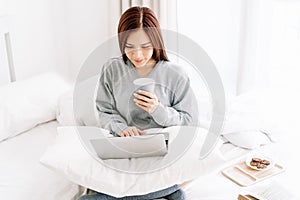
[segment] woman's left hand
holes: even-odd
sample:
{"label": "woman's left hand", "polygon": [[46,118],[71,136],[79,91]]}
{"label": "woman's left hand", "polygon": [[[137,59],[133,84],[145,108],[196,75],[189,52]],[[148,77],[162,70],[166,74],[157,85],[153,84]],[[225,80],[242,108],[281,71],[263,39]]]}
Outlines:
{"label": "woman's left hand", "polygon": [[154,112],[154,111],[157,107],[159,104],[157,96],[154,94],[143,90],[139,90],[138,93],[134,93],[133,95],[135,96],[134,102],[135,102],[137,106],[141,108],[147,112],[150,113]]}

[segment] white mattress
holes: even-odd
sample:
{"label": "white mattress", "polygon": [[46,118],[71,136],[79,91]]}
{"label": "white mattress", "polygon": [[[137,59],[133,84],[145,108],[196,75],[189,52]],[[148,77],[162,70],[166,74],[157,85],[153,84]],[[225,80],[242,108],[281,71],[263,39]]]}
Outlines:
{"label": "white mattress", "polygon": [[16,137],[0,142],[0,195],[1,199],[12,200],[59,200],[69,200],[77,196],[80,190],[79,186],[67,180],[40,164],[39,160],[46,149],[54,140],[56,135],[56,128],[58,125],[57,121],[52,121],[40,125]]}

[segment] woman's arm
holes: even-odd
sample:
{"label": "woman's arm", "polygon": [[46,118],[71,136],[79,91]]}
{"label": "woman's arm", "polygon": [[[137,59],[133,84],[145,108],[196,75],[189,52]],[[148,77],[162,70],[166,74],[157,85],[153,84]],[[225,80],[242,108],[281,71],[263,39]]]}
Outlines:
{"label": "woman's arm", "polygon": [[197,116],[198,111],[196,98],[190,87],[190,80],[186,77],[181,77],[178,82],[173,92],[173,97],[165,97],[172,99],[171,106],[165,106],[160,103],[152,113],[150,113],[155,121],[159,124],[163,126],[187,125],[197,125]]}
{"label": "woman's arm", "polygon": [[98,113],[99,119],[98,123],[100,127],[111,131],[112,133],[120,136],[122,132],[127,126],[127,124],[125,120],[118,112],[115,107],[115,100],[112,91],[112,80],[107,70],[106,66],[104,66],[98,82],[97,89],[96,102],[96,106]]}

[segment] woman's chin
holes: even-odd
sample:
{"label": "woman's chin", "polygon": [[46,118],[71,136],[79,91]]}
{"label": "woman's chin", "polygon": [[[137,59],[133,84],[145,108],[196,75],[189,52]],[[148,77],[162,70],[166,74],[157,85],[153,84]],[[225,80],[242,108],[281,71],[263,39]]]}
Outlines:
{"label": "woman's chin", "polygon": [[141,68],[145,66],[145,65],[144,61],[143,63],[134,63],[135,67],[137,68]]}

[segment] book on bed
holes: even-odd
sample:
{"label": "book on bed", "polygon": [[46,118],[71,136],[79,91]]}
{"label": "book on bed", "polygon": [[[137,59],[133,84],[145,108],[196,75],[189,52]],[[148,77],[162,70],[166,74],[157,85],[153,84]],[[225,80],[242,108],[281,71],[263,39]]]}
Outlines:
{"label": "book on bed", "polygon": [[252,190],[254,191],[248,192],[246,193],[248,194],[239,194],[238,199],[239,200],[296,200],[296,197],[295,197],[285,188],[281,185],[277,183],[273,183],[268,186],[263,188]]}

